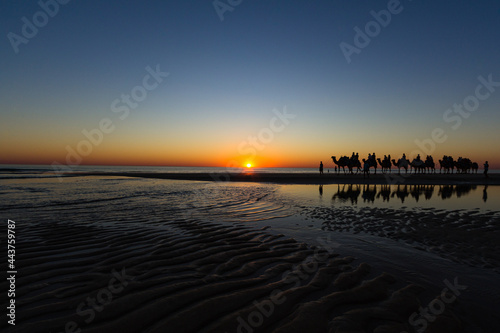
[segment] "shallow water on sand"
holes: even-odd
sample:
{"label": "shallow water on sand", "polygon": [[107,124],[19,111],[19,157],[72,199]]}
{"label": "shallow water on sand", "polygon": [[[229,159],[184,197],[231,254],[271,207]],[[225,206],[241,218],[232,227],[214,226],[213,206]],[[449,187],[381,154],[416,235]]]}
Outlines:
{"label": "shallow water on sand", "polygon": [[294,199],[299,202],[311,205],[339,207],[346,206],[356,207],[403,208],[428,208],[453,210],[458,209],[477,210],[482,212],[489,211],[500,211],[500,186],[452,185],[385,185],[334,184],[330,185],[284,185],[280,187],[279,193],[288,198]]}
{"label": "shallow water on sand", "polygon": [[207,220],[246,222],[291,215],[284,205],[260,200],[278,189],[275,185],[244,184],[160,180],[136,178],[102,177],[70,177],[61,182],[53,178],[4,180],[0,193],[3,209],[25,221],[46,219],[59,222],[77,217],[79,223],[116,223],[123,227],[129,223],[156,224],[178,218],[182,219],[195,216]]}
{"label": "shallow water on sand", "polygon": [[[144,324],[150,331],[183,327],[182,315],[200,314],[199,307],[221,312],[206,317],[205,322],[188,319],[193,331],[208,327],[237,327],[236,317],[258,297],[266,296],[275,289],[274,282],[288,287],[278,276],[290,265],[299,263],[312,253],[311,245],[318,245],[318,240],[324,239],[335,252],[347,256],[351,255],[373,266],[371,276],[361,265],[356,269],[347,264],[354,258],[345,258],[335,263],[321,263],[321,274],[344,271],[357,283],[387,271],[399,279],[392,291],[414,282],[426,288],[421,300],[424,306],[444,288],[444,280],[458,279],[470,289],[460,297],[462,303],[456,307],[470,331],[482,332],[500,322],[493,309],[500,296],[500,275],[496,271],[500,266],[500,235],[499,187],[435,186],[420,186],[280,185],[249,183],[222,183],[115,177],[70,177],[61,182],[56,178],[3,179],[0,191],[3,217],[17,221],[19,243],[19,332],[33,332],[37,324],[58,332],[67,320],[75,320],[83,329],[87,325],[74,311],[80,302],[107,284],[110,270],[124,267],[138,278],[124,297],[118,296],[109,314],[105,311],[88,326],[89,332],[114,331],[121,325],[126,328]],[[301,288],[290,290],[288,309],[301,313],[296,303],[318,299],[319,304],[330,304],[329,293],[351,288],[351,284],[340,281],[334,288],[324,281],[339,281],[334,278],[316,280],[310,275]],[[279,318],[263,325],[272,332],[297,316],[284,311]],[[328,325],[340,325],[353,307],[344,306],[335,310],[335,319]],[[212,305],[206,301],[215,295],[220,298],[220,303]],[[370,283],[390,284],[385,277]],[[359,308],[373,306],[368,298]],[[317,288],[328,285],[322,295]],[[404,328],[407,316],[400,323]]]}
{"label": "shallow water on sand", "polygon": [[[500,273],[500,186],[449,185],[445,186],[423,185],[314,185],[284,185],[272,194],[272,200],[291,207],[299,208],[299,212],[293,216],[293,231],[296,235],[307,234],[310,240],[319,230],[331,232],[341,240],[353,237],[374,243],[395,240],[391,247],[406,247],[425,251],[453,261],[471,266],[491,269]],[[283,231],[287,229],[287,223],[275,223]]]}

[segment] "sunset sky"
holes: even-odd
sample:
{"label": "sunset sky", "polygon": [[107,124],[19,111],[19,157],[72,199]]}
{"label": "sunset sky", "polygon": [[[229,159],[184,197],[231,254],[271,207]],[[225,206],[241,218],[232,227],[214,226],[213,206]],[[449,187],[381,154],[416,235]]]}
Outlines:
{"label": "sunset sky", "polygon": [[330,156],[350,155],[355,150],[364,158],[370,151],[397,158],[404,152],[410,156],[419,149],[424,155],[430,152],[436,161],[444,155],[469,157],[481,165],[488,159],[492,168],[500,168],[500,1],[433,1],[429,0],[353,1],[328,0],[316,1],[221,0],[165,1],[93,1],[43,0],[45,11],[37,1],[0,1],[0,24],[3,36],[0,46],[0,164],[69,164],[208,166],[226,166],[233,161],[240,165],[251,163],[257,167],[316,167],[321,159],[327,168],[333,166]]}

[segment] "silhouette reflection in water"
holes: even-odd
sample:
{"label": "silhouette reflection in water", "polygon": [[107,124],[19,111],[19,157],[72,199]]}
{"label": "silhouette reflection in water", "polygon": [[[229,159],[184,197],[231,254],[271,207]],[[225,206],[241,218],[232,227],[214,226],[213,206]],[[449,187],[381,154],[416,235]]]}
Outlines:
{"label": "silhouette reflection in water", "polygon": [[364,185],[363,188],[363,192],[362,196],[363,198],[363,202],[374,202],[377,192],[377,185],[373,185],[373,187],[370,185]]}
{"label": "silhouette reflection in water", "polygon": [[[341,184],[337,184],[337,192],[333,194],[332,199],[333,202],[337,201],[342,203],[349,202],[353,205],[357,204],[360,195],[364,202],[369,202],[374,203],[375,199],[389,202],[391,198],[400,200],[403,204],[407,197],[411,197],[417,202],[422,198],[429,201],[433,196],[437,187],[437,196],[443,200],[454,197],[459,198],[468,194],[478,187],[475,185],[388,185],[375,185]],[[487,186],[484,187],[483,194],[483,201],[486,202],[487,198]],[[323,187],[320,185],[320,195],[323,195]]]}
{"label": "silhouette reflection in water", "polygon": [[349,199],[352,205],[357,203],[358,196],[361,194],[360,185],[347,184],[343,184],[342,186],[342,190],[341,191],[341,186],[339,183],[338,186],[337,193],[333,194],[332,201],[336,201],[337,200],[341,202],[347,202]]}
{"label": "silhouette reflection in water", "polygon": [[452,197],[455,196],[459,198],[460,197],[467,195],[472,190],[474,190],[478,187],[475,185],[442,185],[444,186],[440,186],[438,194],[442,199],[447,199]]}
{"label": "silhouette reflection in water", "polygon": [[395,196],[400,199],[403,204],[405,200],[409,195],[408,185],[406,185],[402,186],[398,185],[396,190],[391,194],[391,198]]}
{"label": "silhouette reflection in water", "polygon": [[386,201],[388,202],[390,198],[391,192],[391,190],[390,185],[384,184],[386,185],[381,185],[381,188],[377,195],[377,199],[379,199],[381,196],[384,203]]}

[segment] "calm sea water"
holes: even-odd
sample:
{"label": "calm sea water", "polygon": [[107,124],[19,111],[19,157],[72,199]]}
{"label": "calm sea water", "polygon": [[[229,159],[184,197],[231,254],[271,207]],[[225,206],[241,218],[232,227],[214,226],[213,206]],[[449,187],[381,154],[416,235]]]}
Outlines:
{"label": "calm sea water", "polygon": [[[137,172],[158,173],[162,172],[179,173],[224,173],[228,172],[235,173],[249,171],[245,168],[206,167],[168,167],[140,166],[92,166],[86,165],[72,166],[70,170],[62,168],[58,169],[48,165],[0,165],[0,179],[17,177],[16,178],[25,177],[23,178],[34,177],[57,177],[53,174],[59,174],[64,171],[71,172]],[[252,172],[281,173],[309,173],[319,171],[315,168],[251,168]]]}
{"label": "calm sea water", "polygon": [[[78,166],[72,166],[70,170],[66,168],[66,171],[77,172],[147,172],[158,173],[162,172],[183,173],[224,173],[228,172],[235,173],[249,171],[244,168],[206,167],[177,167],[129,166],[100,166],[80,165]],[[58,170],[50,165],[0,165],[0,179],[13,178],[20,178],[59,177],[55,174],[60,174],[59,170],[65,171],[65,169]],[[318,172],[318,168],[251,168],[251,172],[282,173],[290,173],[294,174],[307,173],[314,173]],[[325,168],[325,172],[334,172],[333,168]],[[500,173],[500,170],[490,170],[490,173]]]}

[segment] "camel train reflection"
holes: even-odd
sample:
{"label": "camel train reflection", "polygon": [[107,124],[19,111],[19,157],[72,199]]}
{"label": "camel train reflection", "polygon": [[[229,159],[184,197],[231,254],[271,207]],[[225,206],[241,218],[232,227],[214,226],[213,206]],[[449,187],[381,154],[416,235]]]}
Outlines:
{"label": "camel train reflection", "polygon": [[[384,155],[384,159],[377,158],[374,152],[368,155],[368,159],[363,159],[363,162],[367,163],[370,169],[373,167],[376,175],[378,165],[380,165],[382,173],[392,172],[392,166],[396,167],[400,174],[402,167],[407,174],[409,168],[411,173],[436,173],[436,165],[431,155],[427,155],[424,161],[419,154],[412,160],[406,158],[405,154],[397,160],[391,159],[391,155]],[[468,158],[459,157],[456,161],[450,156],[445,155],[439,160],[440,172],[452,173],[455,168],[457,173],[468,173],[470,172],[477,173],[478,169],[478,163],[472,161]],[[337,160],[336,156],[331,156],[333,163],[336,164],[335,171],[340,172],[341,167],[345,174],[347,169],[350,173],[354,173],[355,168],[357,173],[361,171],[361,163],[359,159],[359,154],[353,152],[351,157],[343,156]]]}
{"label": "camel train reflection", "polygon": [[332,197],[333,202],[337,201],[343,203],[349,202],[353,205],[357,204],[360,197],[364,202],[373,203],[381,200],[384,202],[394,198],[404,203],[409,196],[417,202],[422,198],[429,201],[436,193],[435,189],[438,188],[437,196],[443,200],[454,197],[458,198],[466,195],[478,187],[475,185],[388,185],[386,184],[382,185],[338,184],[337,191]]}

